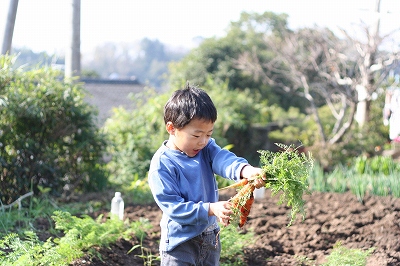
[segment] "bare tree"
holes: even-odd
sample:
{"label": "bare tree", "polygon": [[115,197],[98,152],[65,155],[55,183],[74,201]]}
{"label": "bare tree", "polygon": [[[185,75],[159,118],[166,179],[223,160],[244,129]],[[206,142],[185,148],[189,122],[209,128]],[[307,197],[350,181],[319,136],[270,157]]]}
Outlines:
{"label": "bare tree", "polygon": [[12,41],[17,12],[18,4],[18,0],[10,0],[8,14],[4,32],[2,47],[1,54],[6,54],[11,52],[12,45]]}
{"label": "bare tree", "polygon": [[[273,50],[274,56],[271,60],[262,61],[256,48],[240,56],[237,62],[237,67],[270,85],[288,92],[293,92],[304,98],[309,102],[310,110],[319,128],[319,139],[323,145],[338,143],[344,135],[349,130],[355,119],[361,127],[369,120],[369,107],[372,95],[385,80],[391,68],[396,66],[395,62],[399,59],[399,54],[395,52],[387,52],[381,53],[378,49],[382,43],[390,34],[383,36],[379,36],[379,24],[371,31],[367,25],[362,26],[366,36],[366,42],[359,41],[351,37],[346,31],[342,31],[347,38],[343,40],[338,39],[328,29],[302,29],[296,32],[288,32],[281,40],[268,35],[264,38],[268,48]],[[322,98],[330,109],[336,121],[330,132],[325,131],[317,112],[318,102]]]}
{"label": "bare tree", "polygon": [[377,18],[374,24],[369,26],[363,22],[360,26],[365,35],[365,39],[364,42],[353,37],[345,30],[341,29],[342,32],[350,42],[357,53],[355,57],[352,58],[358,67],[359,76],[354,80],[358,97],[357,102],[357,110],[355,115],[355,119],[361,128],[369,121],[370,103],[372,99],[372,95],[386,79],[391,69],[397,65],[395,64],[400,57],[399,53],[396,51],[392,52],[386,51],[384,53],[380,53],[379,48],[387,38],[399,29],[382,36],[380,34],[380,6],[381,0],[376,0],[374,12]]}
{"label": "bare tree", "polygon": [[[274,57],[269,61],[263,63],[259,60],[257,51],[248,52],[240,56],[237,62],[237,67],[270,85],[298,95],[306,99],[309,103],[309,109],[318,127],[319,139],[324,145],[327,143],[332,144],[338,141],[345,134],[352,124],[356,105],[356,101],[352,79],[347,76],[352,70],[343,54],[338,53],[336,49],[344,49],[346,43],[340,41],[328,29],[304,29],[297,32],[289,32],[282,40],[266,37],[267,46],[274,52]],[[336,122],[330,133],[326,134],[317,110],[322,100],[328,105]]]}

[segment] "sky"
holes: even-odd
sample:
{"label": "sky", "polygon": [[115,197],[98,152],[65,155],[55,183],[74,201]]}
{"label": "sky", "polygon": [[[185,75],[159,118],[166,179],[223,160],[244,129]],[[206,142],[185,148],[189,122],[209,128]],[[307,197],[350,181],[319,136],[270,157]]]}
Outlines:
{"label": "sky", "polygon": [[[289,27],[293,29],[316,26],[327,27],[336,32],[340,27],[356,34],[360,29],[359,22],[372,23],[377,16],[373,12],[376,0],[245,0],[204,0],[200,1],[184,0],[81,0],[81,52],[85,53],[106,42],[135,42],[146,37],[153,40],[157,39],[163,43],[177,47],[185,47],[190,48],[195,45],[194,38],[199,37],[220,37],[224,35],[230,22],[239,20],[242,11],[261,13],[269,11],[288,14]],[[69,17],[72,0],[19,0],[17,15],[13,38],[13,45],[17,47],[26,47],[36,52],[61,53],[66,49],[68,38],[67,34],[70,21]],[[381,29],[385,32],[400,28],[400,0],[381,0]],[[0,37],[2,42],[6,19],[10,0],[0,0]]]}

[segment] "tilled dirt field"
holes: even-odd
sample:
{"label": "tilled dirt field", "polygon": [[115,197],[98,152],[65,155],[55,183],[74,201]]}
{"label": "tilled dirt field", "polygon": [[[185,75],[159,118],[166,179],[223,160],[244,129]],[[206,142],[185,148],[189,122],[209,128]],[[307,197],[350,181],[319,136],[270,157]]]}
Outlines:
{"label": "tilled dirt field", "polygon": [[[339,241],[347,248],[353,248],[365,250],[375,248],[368,260],[367,266],[400,265],[400,199],[389,197],[366,196],[362,204],[351,192],[340,194],[315,192],[311,195],[305,196],[307,211],[305,222],[297,221],[291,226],[287,228],[289,209],[281,205],[277,205],[277,197],[273,197],[267,192],[264,199],[255,202],[250,213],[248,223],[244,226],[245,230],[249,228],[253,228],[256,239],[255,243],[244,248],[246,265],[302,265],[298,257],[307,258],[318,266],[326,261],[326,256],[330,254],[335,243]],[[139,248],[128,254],[127,253],[133,246],[139,244],[135,238],[130,241],[120,240],[109,248],[102,248],[98,250],[102,257],[102,260],[95,258],[82,258],[76,261],[71,265],[90,265],[94,266],[107,265],[144,265],[143,259],[138,256],[143,253]],[[159,225],[161,213],[156,204],[142,206],[126,206],[125,216],[132,220],[142,217],[147,218],[152,222],[153,228],[141,246],[147,247],[144,254],[158,255]],[[221,195],[221,199],[227,199],[231,196],[229,192]],[[156,260],[152,265],[160,265]]]}

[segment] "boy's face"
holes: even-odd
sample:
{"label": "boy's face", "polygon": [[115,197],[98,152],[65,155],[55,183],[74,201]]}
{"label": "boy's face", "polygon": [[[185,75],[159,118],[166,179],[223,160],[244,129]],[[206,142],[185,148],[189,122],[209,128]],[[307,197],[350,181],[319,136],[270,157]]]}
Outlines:
{"label": "boy's face", "polygon": [[193,157],[199,153],[207,144],[213,132],[214,123],[209,121],[202,120],[194,119],[184,127],[180,129],[175,128],[172,123],[173,122],[169,122],[165,125],[167,130],[170,135],[167,145],[170,149],[180,150],[190,157]]}

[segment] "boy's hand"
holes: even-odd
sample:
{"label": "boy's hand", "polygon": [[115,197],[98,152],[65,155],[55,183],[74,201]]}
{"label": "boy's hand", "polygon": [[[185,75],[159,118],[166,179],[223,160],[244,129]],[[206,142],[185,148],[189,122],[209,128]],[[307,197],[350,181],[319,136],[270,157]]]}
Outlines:
{"label": "boy's hand", "polygon": [[217,217],[219,222],[225,226],[227,226],[229,224],[229,220],[230,216],[233,212],[231,210],[231,203],[227,201],[218,201],[220,202],[210,203],[209,206],[209,216],[215,216]]}
{"label": "boy's hand", "polygon": [[245,178],[249,180],[253,180],[253,183],[254,185],[257,189],[262,187],[265,186],[265,181],[266,177],[264,172],[263,172],[261,168],[257,168],[249,165],[247,165],[242,169],[241,173],[241,177]]}

